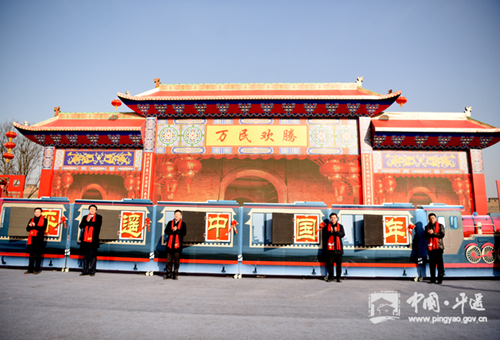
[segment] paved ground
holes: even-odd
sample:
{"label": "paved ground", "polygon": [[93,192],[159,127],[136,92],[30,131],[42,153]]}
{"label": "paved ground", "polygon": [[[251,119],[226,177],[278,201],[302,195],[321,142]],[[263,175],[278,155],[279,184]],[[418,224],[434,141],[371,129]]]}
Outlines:
{"label": "paved ground", "polygon": [[[440,286],[406,280],[349,279],[339,283],[329,283],[316,279],[284,278],[244,278],[240,280],[225,277],[205,276],[180,276],[179,281],[165,280],[158,276],[151,277],[135,274],[100,272],[94,277],[80,277],[78,272],[65,273],[46,271],[36,276],[23,274],[24,270],[2,268],[0,272],[0,339],[7,339],[283,339],[405,339],[500,339],[500,285],[498,280],[449,280]],[[373,302],[382,296],[390,300],[399,297],[399,318],[374,324],[370,319],[369,302],[370,294]],[[461,292],[471,301],[464,304],[464,314],[457,302]],[[424,300],[429,307],[438,297],[440,312],[424,307]],[[418,312],[406,301],[416,293]],[[474,317],[487,317],[480,322],[464,323],[465,318]],[[409,322],[412,316],[429,317],[429,321]],[[437,316],[454,318],[437,320]]]}

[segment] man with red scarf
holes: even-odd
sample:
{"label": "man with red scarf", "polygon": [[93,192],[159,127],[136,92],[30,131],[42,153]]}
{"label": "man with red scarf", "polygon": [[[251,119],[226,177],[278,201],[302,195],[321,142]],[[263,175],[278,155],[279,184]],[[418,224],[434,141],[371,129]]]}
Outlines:
{"label": "man with red scarf", "polygon": [[[445,235],[445,230],[444,226],[438,223],[436,216],[433,212],[428,216],[429,222],[425,228],[424,236],[428,241],[428,251],[429,263],[431,278],[430,283],[442,284],[444,273],[443,253],[444,249],[444,244],[443,239]],[[438,276],[437,283],[435,278],[436,270],[436,265],[438,272]]]}
{"label": "man with red scarf", "polygon": [[96,271],[97,251],[100,242],[99,237],[102,221],[102,216],[97,214],[97,209],[96,205],[89,205],[89,214],[83,217],[78,228],[83,229],[83,232],[80,247],[83,253],[84,259],[82,272],[79,276],[87,276],[85,275],[95,276]]}
{"label": "man with red scarf", "polygon": [[336,268],[336,281],[341,282],[342,261],[343,247],[342,239],[345,235],[344,228],[338,221],[338,217],[336,213],[330,213],[330,222],[322,228],[323,244],[323,254],[328,267],[328,282],[333,282],[333,265],[335,262]]}
{"label": "man with red scarf", "polygon": [[[164,279],[172,278],[174,280],[178,280],[178,274],[180,257],[181,251],[182,253],[183,238],[186,234],[186,223],[182,221],[182,213],[179,209],[174,212],[174,220],[170,221],[167,225],[164,232],[168,237],[166,245],[167,256],[166,275]],[[174,271],[172,274],[172,262],[174,262]]]}
{"label": "man with red scarf", "polygon": [[29,232],[27,243],[27,251],[29,254],[29,263],[28,270],[23,274],[29,274],[33,273],[35,275],[39,274],[41,265],[43,252],[45,247],[45,243],[44,236],[48,223],[47,219],[42,215],[42,208],[34,208],[34,217],[29,220],[26,230]]}

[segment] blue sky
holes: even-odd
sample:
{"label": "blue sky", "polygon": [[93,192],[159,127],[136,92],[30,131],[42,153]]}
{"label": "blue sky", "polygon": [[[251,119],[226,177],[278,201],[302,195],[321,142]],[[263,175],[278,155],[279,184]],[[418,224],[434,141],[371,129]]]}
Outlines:
{"label": "blue sky", "polygon": [[[2,119],[27,120],[32,124],[53,117],[53,106],[60,106],[63,112],[113,111],[111,103],[117,92],[141,93],[154,87],[153,79],[159,77],[163,83],[354,82],[357,76],[364,76],[363,87],[384,94],[390,89],[402,91],[408,102],[402,109],[395,105],[387,111],[428,112],[462,112],[465,106],[473,106],[472,118],[499,127],[500,117],[497,101],[500,76],[500,1],[271,1],[28,1],[0,0],[0,111]],[[500,144],[483,150],[488,197],[497,197],[494,181],[500,179]]]}

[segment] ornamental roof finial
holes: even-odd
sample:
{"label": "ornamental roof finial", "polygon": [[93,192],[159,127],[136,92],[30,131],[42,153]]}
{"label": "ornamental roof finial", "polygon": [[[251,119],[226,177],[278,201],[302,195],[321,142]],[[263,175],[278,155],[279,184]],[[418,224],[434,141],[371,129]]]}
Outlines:
{"label": "ornamental roof finial", "polygon": [[465,116],[470,117],[471,117],[472,107],[469,106],[468,108],[466,105],[465,109],[464,114],[465,112]]}
{"label": "ornamental roof finial", "polygon": [[60,111],[60,107],[58,106],[59,107],[54,107],[54,108],[55,115],[53,116],[57,117],[59,115]]}
{"label": "ornamental roof finial", "polygon": [[363,77],[357,77],[356,84],[358,87],[362,87],[363,79]]}
{"label": "ornamental roof finial", "polygon": [[161,82],[160,83],[160,78],[154,78],[155,86],[155,88],[158,88],[160,86]]}

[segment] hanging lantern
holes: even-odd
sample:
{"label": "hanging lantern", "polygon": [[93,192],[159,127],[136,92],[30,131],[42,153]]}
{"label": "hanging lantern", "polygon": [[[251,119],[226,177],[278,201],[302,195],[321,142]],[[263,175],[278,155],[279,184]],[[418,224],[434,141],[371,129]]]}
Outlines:
{"label": "hanging lantern", "polygon": [[54,189],[60,189],[62,185],[62,183],[61,176],[57,176],[57,174],[54,179],[53,186]]}
{"label": "hanging lantern", "polygon": [[407,103],[407,98],[402,96],[401,96],[397,98],[396,103],[397,101],[398,105],[399,103],[402,108],[404,104]]}
{"label": "hanging lantern", "polygon": [[452,186],[453,190],[455,191],[457,195],[460,195],[464,194],[465,186],[465,184],[463,180],[459,178],[457,178],[453,181]]}
{"label": "hanging lantern", "polygon": [[3,145],[9,150],[3,154],[3,158],[5,158],[7,164],[12,158],[13,160],[14,156],[11,152],[11,151],[16,145],[16,144],[12,142],[12,139],[17,137],[17,134],[13,131],[10,131],[6,132],[6,137],[10,138],[8,139],[10,140]]}
{"label": "hanging lantern", "polygon": [[126,190],[131,191],[135,189],[136,181],[135,177],[133,175],[129,175],[124,179],[124,183],[123,183]]}
{"label": "hanging lantern", "polygon": [[120,100],[116,99],[115,99],[110,103],[115,107],[115,111],[120,105],[121,107],[122,103]]}
{"label": "hanging lantern", "polygon": [[175,163],[175,166],[179,172],[185,178],[186,184],[187,182],[188,193],[190,193],[190,184],[192,179],[197,172],[201,170],[202,166],[200,162],[191,156],[187,156],[177,160]]}
{"label": "hanging lantern", "polygon": [[341,175],[345,173],[346,173],[347,167],[345,164],[336,159],[330,159],[321,166],[319,170],[322,175],[328,178],[328,180],[333,181],[341,179]]}
{"label": "hanging lantern", "polygon": [[14,155],[12,153],[8,152],[7,152],[3,154],[3,158],[5,158],[7,163],[10,162],[8,161],[14,158]]}
{"label": "hanging lantern", "polygon": [[71,185],[73,182],[73,177],[69,172],[68,174],[67,172],[63,174],[61,178],[62,184],[64,188],[64,189],[68,189]]}

